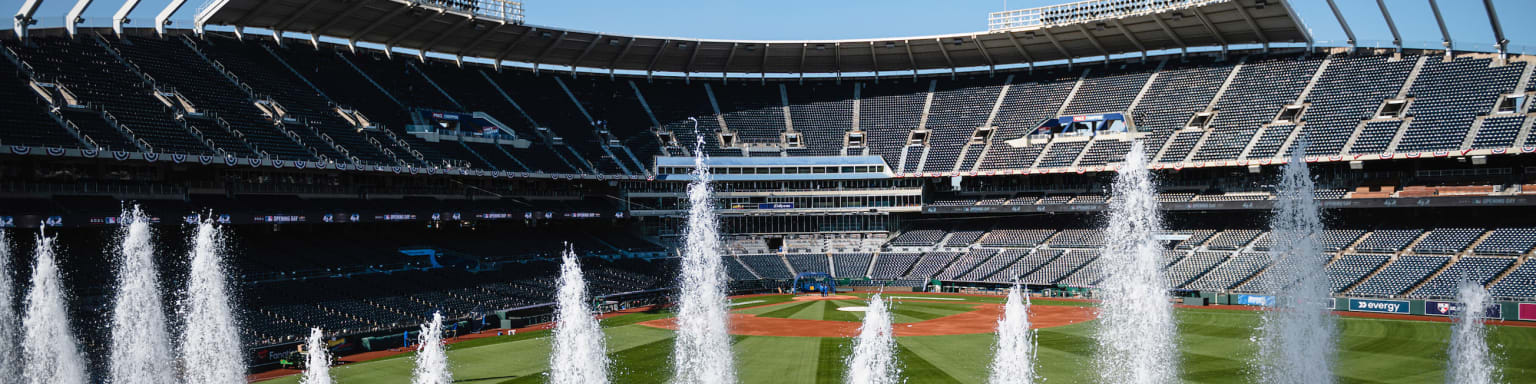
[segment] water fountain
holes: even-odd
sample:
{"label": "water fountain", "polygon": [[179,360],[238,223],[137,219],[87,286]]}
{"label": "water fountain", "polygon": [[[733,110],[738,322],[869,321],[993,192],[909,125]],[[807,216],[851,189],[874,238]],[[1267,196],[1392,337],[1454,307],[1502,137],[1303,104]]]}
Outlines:
{"label": "water fountain", "polygon": [[1458,289],[1458,306],[1452,330],[1452,338],[1448,352],[1449,362],[1446,372],[1446,382],[1460,384],[1489,384],[1501,381],[1496,362],[1489,350],[1484,318],[1489,307],[1495,305],[1489,293],[1477,282],[1463,280]]}
{"label": "water fountain", "polygon": [[31,285],[25,300],[22,324],[22,364],[24,382],[30,384],[83,384],[88,382],[85,362],[76,343],[67,310],[66,293],[55,256],[54,239],[40,233],[37,240]]}
{"label": "water fountain", "polygon": [[229,289],[229,284],[224,265],[224,235],[221,229],[209,220],[198,225],[191,241],[189,276],[186,295],[181,305],[184,327],[180,348],[185,382],[200,384],[245,384],[246,368],[241,354],[242,348]]}
{"label": "water fountain", "polygon": [[[0,345],[7,346],[15,346],[20,344],[17,339],[16,328],[19,322],[14,305],[15,301],[13,289],[11,258],[11,247],[7,231],[0,229]],[[8,347],[0,349],[0,378],[13,378],[20,377],[20,362],[17,349]]]}
{"label": "water fountain", "polygon": [[1009,290],[1002,318],[998,320],[996,342],[994,358],[990,366],[988,384],[1033,384],[1036,380],[1035,365],[1037,349],[1034,331],[1030,329],[1029,313],[1031,304],[1027,296],[1023,294],[1020,286],[1016,285]]}
{"label": "water fountain", "polygon": [[449,369],[445,348],[442,338],[443,330],[443,320],[441,312],[434,312],[431,321],[422,325],[419,336],[417,354],[415,360],[416,365],[413,373],[412,384],[449,384],[453,383],[452,374]]}
{"label": "water fountain", "polygon": [[1115,178],[1113,199],[1109,202],[1108,225],[1104,228],[1105,244],[1101,253],[1104,278],[1101,284],[1101,300],[1096,338],[1097,344],[1096,367],[1102,382],[1126,384],[1153,383],[1169,383],[1177,380],[1178,355],[1173,309],[1170,303],[1168,282],[1162,271],[1161,246],[1155,236],[1162,228],[1155,184],[1147,167],[1144,144],[1138,140],[1128,153]]}
{"label": "water fountain", "polygon": [[1254,365],[1263,383],[1333,383],[1332,363],[1336,354],[1335,342],[1336,326],[1330,307],[1331,287],[1326,268],[1327,259],[1324,255],[1321,240],[1323,232],[1318,204],[1315,200],[1314,185],[1305,159],[1306,141],[1299,139],[1277,185],[1273,214],[1270,221],[1272,246],[1270,250],[1274,263],[1256,282],[1273,297],[1272,307],[1263,312],[1255,337],[1259,352]]}
{"label": "water fountain", "polygon": [[117,289],[110,331],[111,346],[110,351],[109,382],[116,384],[142,383],[147,384],[175,382],[174,371],[160,366],[165,357],[173,356],[154,257],[153,232],[149,218],[137,206],[124,212],[120,220],[119,237],[121,243],[117,257]]}
{"label": "water fountain", "polygon": [[705,165],[702,144],[704,138],[698,138],[696,148],[694,180],[688,187],[689,212],[678,282],[679,295],[676,306],[677,333],[672,358],[674,365],[673,382],[681,384],[714,384],[736,382],[735,370],[728,325],[729,317],[726,289],[727,282],[721,255],[717,221],[709,171]]}
{"label": "water fountain", "polygon": [[598,322],[590,310],[590,302],[577,255],[569,247],[564,251],[557,291],[556,321],[552,351],[549,361],[551,368],[548,382],[552,384],[601,384],[609,382],[607,370],[609,361],[604,347],[604,336]]}
{"label": "water fountain", "polygon": [[331,384],[333,380],[329,371],[330,359],[328,347],[324,339],[323,331],[318,328],[312,328],[305,347],[306,357],[306,367],[300,382],[302,384]]}
{"label": "water fountain", "polygon": [[901,371],[896,359],[897,346],[894,337],[891,315],[886,303],[878,293],[870,298],[858,336],[854,341],[853,352],[847,362],[846,384],[890,384],[901,383]]}

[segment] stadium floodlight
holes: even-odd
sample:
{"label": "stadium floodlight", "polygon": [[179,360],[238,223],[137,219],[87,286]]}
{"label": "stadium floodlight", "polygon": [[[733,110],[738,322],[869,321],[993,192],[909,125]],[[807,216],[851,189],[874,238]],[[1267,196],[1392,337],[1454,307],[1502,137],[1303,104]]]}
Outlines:
{"label": "stadium floodlight", "polygon": [[[1071,3],[1024,9],[1002,11],[989,13],[988,20],[989,31],[993,32],[1035,27],[1044,27],[1097,21],[1152,14],[1169,10],[1196,7],[1210,4],[1233,2],[1233,0],[1085,0]],[[1174,14],[1174,20],[1179,20],[1180,15]]]}

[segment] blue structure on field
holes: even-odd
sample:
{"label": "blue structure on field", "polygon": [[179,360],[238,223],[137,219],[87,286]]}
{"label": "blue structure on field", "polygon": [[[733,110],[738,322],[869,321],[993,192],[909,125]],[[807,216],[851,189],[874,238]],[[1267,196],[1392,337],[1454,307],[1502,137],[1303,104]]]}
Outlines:
{"label": "blue structure on field", "polygon": [[828,296],[836,290],[836,282],[830,274],[822,272],[803,272],[797,274],[792,282],[793,293],[810,292],[818,292],[823,296]]}

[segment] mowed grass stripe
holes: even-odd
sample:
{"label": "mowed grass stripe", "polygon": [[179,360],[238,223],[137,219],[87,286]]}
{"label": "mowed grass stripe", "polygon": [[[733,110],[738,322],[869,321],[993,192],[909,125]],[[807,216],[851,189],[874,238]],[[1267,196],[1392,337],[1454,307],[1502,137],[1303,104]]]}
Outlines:
{"label": "mowed grass stripe", "polygon": [[827,301],[811,301],[808,306],[806,306],[799,311],[787,317],[793,319],[812,320],[822,320],[829,304]]}
{"label": "mowed grass stripe", "polygon": [[817,366],[818,375],[815,384],[835,384],[842,383],[846,370],[846,359],[852,348],[852,338],[819,338],[820,348]]}
{"label": "mowed grass stripe", "polygon": [[820,357],[822,348],[820,338],[797,337],[747,336],[741,337],[733,349],[736,355],[737,362],[738,378],[741,383],[762,383],[766,384],[789,383],[813,383],[819,379]]}
{"label": "mowed grass stripe", "polygon": [[899,338],[897,356],[902,368],[902,374],[908,383],[932,383],[936,384],[959,383],[963,382],[952,377],[937,365],[928,361],[919,354],[908,348]]}
{"label": "mowed grass stripe", "polygon": [[[765,312],[755,313],[759,316],[764,317],[787,318],[811,305],[818,304],[815,302],[803,302],[775,307],[776,308]],[[746,311],[742,311],[742,313],[750,313]]]}

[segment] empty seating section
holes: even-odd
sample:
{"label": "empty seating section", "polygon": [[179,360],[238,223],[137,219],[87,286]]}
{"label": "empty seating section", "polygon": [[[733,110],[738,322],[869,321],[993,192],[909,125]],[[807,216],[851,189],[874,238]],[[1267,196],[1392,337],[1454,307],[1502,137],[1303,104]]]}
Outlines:
{"label": "empty seating section", "polygon": [[1077,77],[1075,72],[1043,72],[1032,77],[1016,75],[993,122],[997,129],[993,134],[991,147],[979,166],[980,170],[1023,169],[1029,168],[1040,154],[1045,145],[1030,145],[1015,147],[1002,141],[1017,139],[1028,135],[1046,119],[1053,118],[1074,85]]}
{"label": "empty seating section", "polygon": [[736,140],[742,143],[781,143],[781,134],[785,131],[784,98],[777,84],[764,85],[760,83],[748,82],[736,82],[723,85],[711,84],[715,98],[727,127],[736,134]]}
{"label": "empty seating section", "polygon": [[969,140],[976,128],[981,127],[986,121],[1002,87],[997,79],[983,76],[972,79],[942,82],[934,92],[932,105],[929,111],[925,126],[931,133],[928,140],[929,151],[922,172],[950,172],[955,169],[960,151]]}
{"label": "empty seating section", "polygon": [[846,134],[853,126],[853,86],[821,83],[810,86],[789,87],[790,114],[792,126],[796,132],[801,132],[805,150],[793,150],[789,153],[797,155],[830,156],[840,155]]}
{"label": "empty seating section", "polygon": [[908,82],[901,80],[893,80],[877,83],[861,82],[860,107],[858,126],[865,132],[870,155],[882,156],[888,164],[894,167],[900,163],[902,152],[909,138],[909,133],[918,127],[926,97],[927,81],[917,82]]}
{"label": "empty seating section", "polygon": [[870,267],[873,255],[868,253],[858,253],[856,254],[832,254],[831,257],[836,273],[835,277],[842,278],[860,278],[865,277]]}
{"label": "empty seating section", "polygon": [[1103,258],[1095,258],[1067,276],[1059,280],[1057,284],[1075,287],[1091,287],[1096,286],[1102,280],[1102,270]]}
{"label": "empty seating section", "polygon": [[1418,283],[1443,266],[1449,261],[1449,257],[1439,256],[1400,256],[1393,262],[1350,291],[1349,294],[1372,296],[1396,296]]}
{"label": "empty seating section", "polygon": [[[653,123],[630,80],[611,80],[599,77],[562,77],[562,81],[577,99],[593,120],[606,122],[604,127],[635,155],[635,160],[617,153],[621,149],[612,149],[619,158],[621,162],[632,168],[637,165],[633,161],[639,160],[641,166],[650,167],[653,157],[660,152],[660,144],[652,133]],[[455,73],[464,72],[445,67],[446,70],[436,72],[429,70],[433,79],[441,83],[447,82],[436,73],[444,72]],[[460,103],[467,106],[472,102],[459,98]]]}
{"label": "empty seating section", "polygon": [[895,279],[903,277],[910,268],[918,261],[922,254],[916,253],[882,253],[877,256],[869,276],[873,279]]}
{"label": "empty seating section", "polygon": [[1079,229],[1063,230],[1052,239],[1049,244],[1053,247],[1066,248],[1098,248],[1103,245],[1104,239],[1102,231],[1097,230]]}
{"label": "empty seating section", "polygon": [[1190,289],[1215,290],[1227,290],[1235,287],[1271,264],[1272,259],[1268,252],[1242,252],[1184,287]]}
{"label": "empty seating section", "polygon": [[1382,153],[1387,151],[1391,142],[1402,124],[1403,120],[1383,120],[1369,122],[1365,124],[1355,141],[1347,152],[1351,154],[1361,154]]}
{"label": "empty seating section", "polygon": [[[481,70],[485,77],[489,77],[518,104],[536,128],[547,129],[548,140],[558,137],[565,145],[552,145],[551,149],[571,163],[577,172],[590,172],[589,163],[603,172],[617,172],[616,159],[607,157],[600,147],[604,144],[596,134],[596,129],[563,86],[563,81],[551,76],[536,76],[524,71],[507,71],[495,72]],[[714,125],[714,119],[705,119],[700,117]],[[695,88],[703,97],[703,89]]]}
{"label": "empty seating section", "polygon": [[[154,98],[149,87],[122,62],[112,55],[92,37],[82,36],[73,39],[66,37],[38,37],[30,40],[31,44],[21,45],[8,45],[41,76],[66,87],[83,102],[112,115],[120,125],[132,133],[133,137],[148,144],[151,151],[164,153],[209,154],[216,153],[184,128],[174,123],[172,110]],[[112,148],[122,150],[133,150],[136,148]]]}
{"label": "empty seating section", "polygon": [[988,247],[1033,247],[1038,245],[1055,233],[1055,230],[1043,229],[1024,229],[1020,230],[1008,229],[999,229],[990,232],[980,240],[980,245]]}
{"label": "empty seating section", "polygon": [[1360,121],[1372,118],[1384,101],[1397,95],[1418,59],[1412,55],[1395,61],[1388,56],[1374,55],[1357,56],[1345,55],[1333,55],[1329,64],[1308,97],[1309,105],[1303,116],[1306,122],[1303,131],[1308,144],[1306,156],[1339,155]]}
{"label": "empty seating section", "polygon": [[793,278],[793,274],[784,263],[784,259],[777,255],[742,255],[737,258],[759,276],[766,279],[788,279]]}
{"label": "empty seating section", "polygon": [[1065,250],[1053,249],[1042,249],[1040,250],[1030,251],[1015,262],[1002,270],[994,272],[987,280],[993,282],[1013,283],[1016,282],[1024,283],[1022,277],[1035,271],[1046,265],[1067,252]]}
{"label": "empty seating section", "polygon": [[1207,247],[1214,250],[1235,250],[1243,247],[1254,240],[1262,232],[1258,230],[1228,230],[1222,232],[1212,239]]}
{"label": "empty seating section", "polygon": [[1526,254],[1536,247],[1536,228],[1502,228],[1491,231],[1484,240],[1474,248],[1474,253],[1486,255],[1506,255],[1513,256]]}
{"label": "empty seating section", "polygon": [[1487,230],[1480,228],[1437,228],[1433,230],[1414,246],[1413,251],[1417,253],[1440,254],[1453,254],[1463,250]]}
{"label": "empty seating section", "polygon": [[1399,230],[1377,230],[1372,232],[1354,248],[1359,252],[1390,253],[1401,251],[1422,234],[1425,230],[1417,229],[1401,229]]}
{"label": "empty seating section", "polygon": [[1463,257],[1456,261],[1408,295],[1412,297],[1425,297],[1452,298],[1457,296],[1458,285],[1465,281],[1470,281],[1484,286],[1515,263],[1515,259],[1503,257]]}
{"label": "empty seating section", "polygon": [[1069,250],[1021,278],[1020,282],[1026,284],[1047,285],[1054,284],[1061,280],[1098,257],[1098,250]]}
{"label": "empty seating section", "polygon": [[827,254],[791,254],[784,257],[794,269],[794,273],[832,273]]}
{"label": "empty seating section", "polygon": [[1178,234],[1188,235],[1189,237],[1176,244],[1175,249],[1185,250],[1194,249],[1202,245],[1216,235],[1217,231],[1213,230],[1194,230],[1192,231],[1187,231]]}
{"label": "empty seating section", "polygon": [[85,146],[49,116],[46,111],[51,107],[45,101],[28,88],[28,82],[9,60],[0,59],[0,102],[7,107],[5,113],[0,113],[0,125],[8,129],[0,129],[0,145],[19,145],[75,148]]}
{"label": "empty seating section", "polygon": [[1166,273],[1171,287],[1181,287],[1190,282],[1195,278],[1205,273],[1225,260],[1230,256],[1231,252],[1216,252],[1198,251],[1185,257],[1169,267]]}
{"label": "empty seating section", "polygon": [[[543,137],[538,134],[532,123],[499,92],[493,82],[482,73],[482,69],[460,69],[447,65],[425,64],[419,66],[466,108],[475,111],[485,112],[514,132],[516,137],[534,142],[527,149],[519,149],[504,145],[499,146],[511,154],[531,171],[540,171],[548,173],[568,173],[575,172],[561,158]],[[656,143],[655,137],[646,132],[630,139]],[[620,122],[609,122],[610,129],[617,130],[627,125]],[[491,158],[495,155],[476,150],[483,156]],[[618,109],[620,104],[616,102],[611,108]],[[497,166],[504,170],[508,168]]]}
{"label": "empty seating section", "polygon": [[938,273],[962,253],[956,252],[930,252],[923,255],[910,270],[905,276],[906,278],[917,279],[926,279],[931,278]]}
{"label": "empty seating section", "polygon": [[1385,255],[1361,254],[1347,254],[1341,256],[1326,267],[1332,291],[1338,294],[1361,280],[1390,260],[1391,256]]}
{"label": "empty seating section", "polygon": [[1206,134],[1206,131],[1198,130],[1181,130],[1174,133],[1167,143],[1165,148],[1159,156],[1156,161],[1166,163],[1171,163],[1184,161],[1189,155],[1202,137]]}
{"label": "empty seating section", "polygon": [[[1022,249],[1005,249],[999,251],[981,264],[974,267],[968,273],[956,278],[956,280],[965,281],[995,281],[990,278],[998,272],[1009,267],[1030,251]],[[1011,281],[1010,277],[1007,281]]]}
{"label": "empty seating section", "polygon": [[[1130,116],[1136,124],[1138,131],[1148,132],[1146,151],[1150,160],[1164,145],[1165,141],[1190,120],[1196,112],[1203,111],[1212,100],[1233,67],[1230,63],[1211,63],[1201,59],[1192,59],[1188,62],[1176,63],[1170,60],[1156,78]],[[1166,157],[1164,161],[1178,161]],[[1185,148],[1182,154],[1187,154],[1189,148]]]}
{"label": "empty seating section", "polygon": [[1278,152],[1287,139],[1292,136],[1296,128],[1295,124],[1278,123],[1264,127],[1261,134],[1253,143],[1248,153],[1244,158],[1249,159],[1261,159],[1275,157]]}
{"label": "empty seating section", "polygon": [[1093,140],[1086,151],[1078,162],[1077,166],[1099,166],[1123,161],[1127,152],[1129,152],[1133,142],[1129,141],[1113,140]]}
{"label": "empty seating section", "polygon": [[82,138],[94,143],[100,148],[123,151],[134,151],[138,149],[128,137],[110,125],[101,111],[89,109],[82,110],[76,109],[60,109],[59,113],[63,119],[74,124]]}
{"label": "empty seating section", "polygon": [[1507,148],[1516,146],[1515,141],[1526,118],[1524,115],[1500,116],[1485,118],[1472,144],[1471,149],[1484,149]]}
{"label": "empty seating section", "polygon": [[913,145],[905,148],[903,157],[905,162],[900,164],[903,173],[918,173],[922,168],[923,154],[928,147]]}
{"label": "empty seating section", "polygon": [[1257,132],[1261,125],[1272,121],[1284,105],[1294,103],[1301,92],[1314,75],[1322,60],[1314,57],[1277,57],[1259,59],[1251,58],[1242,66],[1240,71],[1216,105],[1220,111],[1212,121],[1206,139],[1192,159],[1196,161],[1236,159]]}
{"label": "empty seating section", "polygon": [[892,239],[890,244],[897,246],[932,246],[938,244],[946,234],[945,230],[929,229],[920,229],[905,232]]}
{"label": "empty seating section", "polygon": [[990,259],[999,253],[1000,249],[984,248],[979,248],[963,254],[956,258],[952,263],[935,277],[941,280],[956,280],[963,276]]}
{"label": "empty seating section", "polygon": [[746,268],[738,258],[726,256],[725,259],[725,263],[727,274],[732,280],[756,280],[759,278]]}
{"label": "empty seating section", "polygon": [[1507,274],[1489,288],[1491,295],[1495,297],[1513,297],[1528,298],[1536,295],[1536,264],[1528,260]]}
{"label": "empty seating section", "polygon": [[945,242],[945,247],[966,247],[977,241],[987,231],[974,230],[954,231]]}
{"label": "empty seating section", "polygon": [[1450,150],[1459,149],[1475,117],[1482,112],[1489,112],[1501,93],[1510,92],[1515,85],[1526,63],[1522,62],[1512,62],[1507,65],[1490,68],[1491,59],[1466,57],[1446,62],[1439,55],[1430,57],[1412,87],[1411,94],[1415,97],[1408,110],[1414,119],[1406,128],[1396,148],[1396,152]]}
{"label": "empty seating section", "polygon": [[1156,68],[1155,65],[1146,66],[1139,64],[1122,64],[1114,69],[1096,67],[1090,68],[1077,92],[1065,110],[1065,115],[1074,115],[1121,112],[1126,111]]}
{"label": "empty seating section", "polygon": [[1042,156],[1037,165],[1038,168],[1045,168],[1064,167],[1071,166],[1083,151],[1089,141],[1079,141],[1075,142],[1056,142],[1049,145],[1046,154]]}

